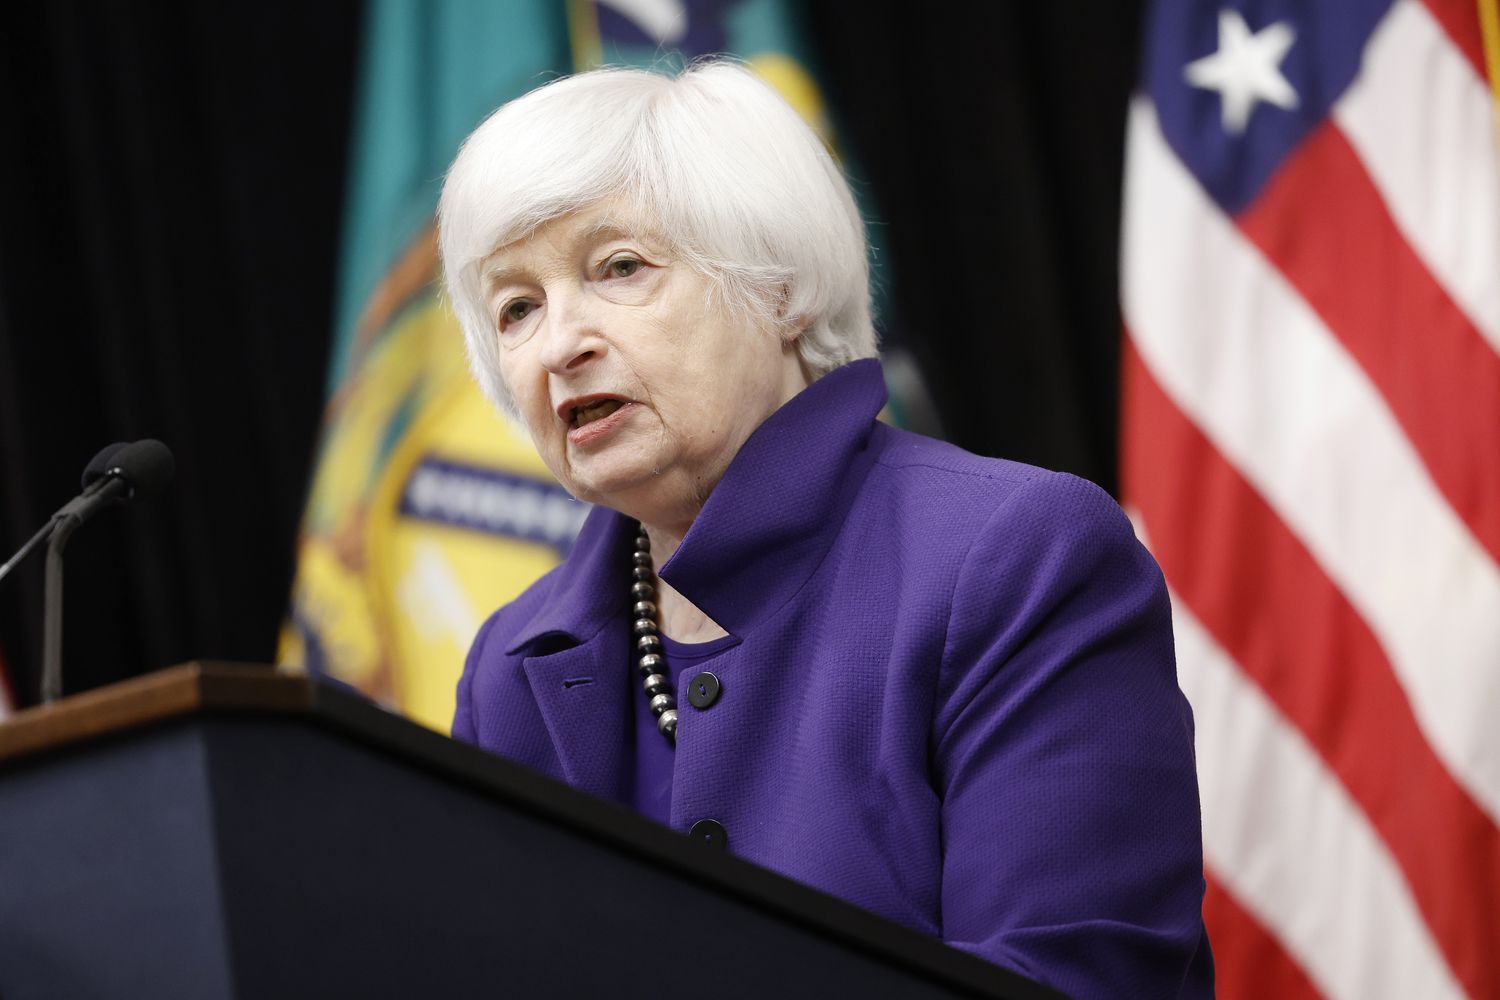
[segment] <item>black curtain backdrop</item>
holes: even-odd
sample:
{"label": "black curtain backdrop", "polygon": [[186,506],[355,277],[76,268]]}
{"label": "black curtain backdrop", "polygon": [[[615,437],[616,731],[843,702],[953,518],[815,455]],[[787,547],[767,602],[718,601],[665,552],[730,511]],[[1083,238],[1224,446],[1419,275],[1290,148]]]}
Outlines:
{"label": "black curtain backdrop", "polygon": [[972,451],[1073,472],[1115,492],[1119,320],[1117,258],[1125,113],[1135,74],[1142,0],[1108,3],[850,4],[824,0],[809,7],[832,108],[882,220],[870,230],[873,244],[887,255],[888,327],[920,360],[948,439]]}
{"label": "black curtain backdrop", "polygon": [[[0,106],[7,135],[0,173],[0,554],[5,559],[77,488],[80,470],[102,444],[153,435],[176,452],[178,473],[165,497],[105,514],[76,535],[68,550],[65,627],[66,690],[73,692],[191,658],[270,661],[293,573],[293,547],[321,415],[361,4],[353,0],[300,4],[105,3],[65,0],[15,8],[0,39]],[[816,56],[843,142],[860,168],[856,181],[883,216],[871,237],[887,261],[890,330],[920,360],[950,439],[971,450],[1075,472],[1113,490],[1118,337],[1116,257],[1124,114],[1134,70],[1140,4],[954,5],[949,9],[820,1],[806,5]],[[0,584],[0,648],[23,704],[34,703],[40,666],[43,560],[36,556]]]}

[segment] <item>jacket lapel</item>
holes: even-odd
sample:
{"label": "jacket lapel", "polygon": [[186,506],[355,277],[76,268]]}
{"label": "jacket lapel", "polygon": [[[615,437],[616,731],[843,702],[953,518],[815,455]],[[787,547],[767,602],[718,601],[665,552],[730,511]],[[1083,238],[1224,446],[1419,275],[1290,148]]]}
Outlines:
{"label": "jacket lapel", "polygon": [[626,626],[622,618],[599,631],[590,641],[549,654],[525,657],[523,667],[543,720],[554,745],[564,777],[570,785],[604,798],[619,800],[626,787],[627,739],[633,734],[626,688],[631,676]]}
{"label": "jacket lapel", "polygon": [[554,571],[556,584],[530,621],[518,630],[506,652],[522,655],[522,668],[559,761],[562,776],[571,785],[602,797],[619,800],[627,787],[627,739],[634,739],[626,687],[631,679],[628,627],[629,554],[633,543],[634,523],[606,508],[595,508],[589,515],[565,564]]}

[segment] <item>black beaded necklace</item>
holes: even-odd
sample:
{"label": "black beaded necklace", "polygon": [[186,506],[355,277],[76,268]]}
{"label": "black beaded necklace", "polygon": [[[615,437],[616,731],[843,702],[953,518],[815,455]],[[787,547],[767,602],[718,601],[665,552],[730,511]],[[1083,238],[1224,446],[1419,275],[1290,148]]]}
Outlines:
{"label": "black beaded necklace", "polygon": [[634,544],[632,577],[632,591],[634,619],[633,630],[639,655],[638,668],[659,730],[674,747],[678,715],[669,681],[665,673],[666,665],[656,620],[657,608],[653,601],[655,590],[649,538],[642,524]]}

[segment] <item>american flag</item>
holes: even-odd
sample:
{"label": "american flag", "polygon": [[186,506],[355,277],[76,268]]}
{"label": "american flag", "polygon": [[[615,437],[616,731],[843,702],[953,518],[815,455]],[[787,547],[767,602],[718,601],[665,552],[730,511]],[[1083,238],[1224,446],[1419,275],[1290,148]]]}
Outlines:
{"label": "american flag", "polygon": [[1132,102],[1127,155],[1122,284],[1125,339],[1122,479],[1125,501],[1172,588],[1180,681],[1195,709],[1208,885],[1206,909],[1223,997],[1500,997],[1500,153],[1495,120],[1496,0],[1272,0],[1213,4],[1161,0],[1147,16],[1142,91]]}

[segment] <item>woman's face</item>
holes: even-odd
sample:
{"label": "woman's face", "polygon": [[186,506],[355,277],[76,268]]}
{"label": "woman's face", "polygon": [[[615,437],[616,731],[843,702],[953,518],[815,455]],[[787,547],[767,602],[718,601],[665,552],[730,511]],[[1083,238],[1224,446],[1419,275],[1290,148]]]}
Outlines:
{"label": "woman's face", "polygon": [[793,345],[770,330],[730,316],[717,306],[710,281],[669,254],[629,213],[605,203],[552,221],[528,238],[500,249],[484,262],[484,289],[498,338],[501,371],[544,461],[561,483],[580,499],[604,504],[654,525],[686,528],[745,440],[775,409],[807,385]]}

